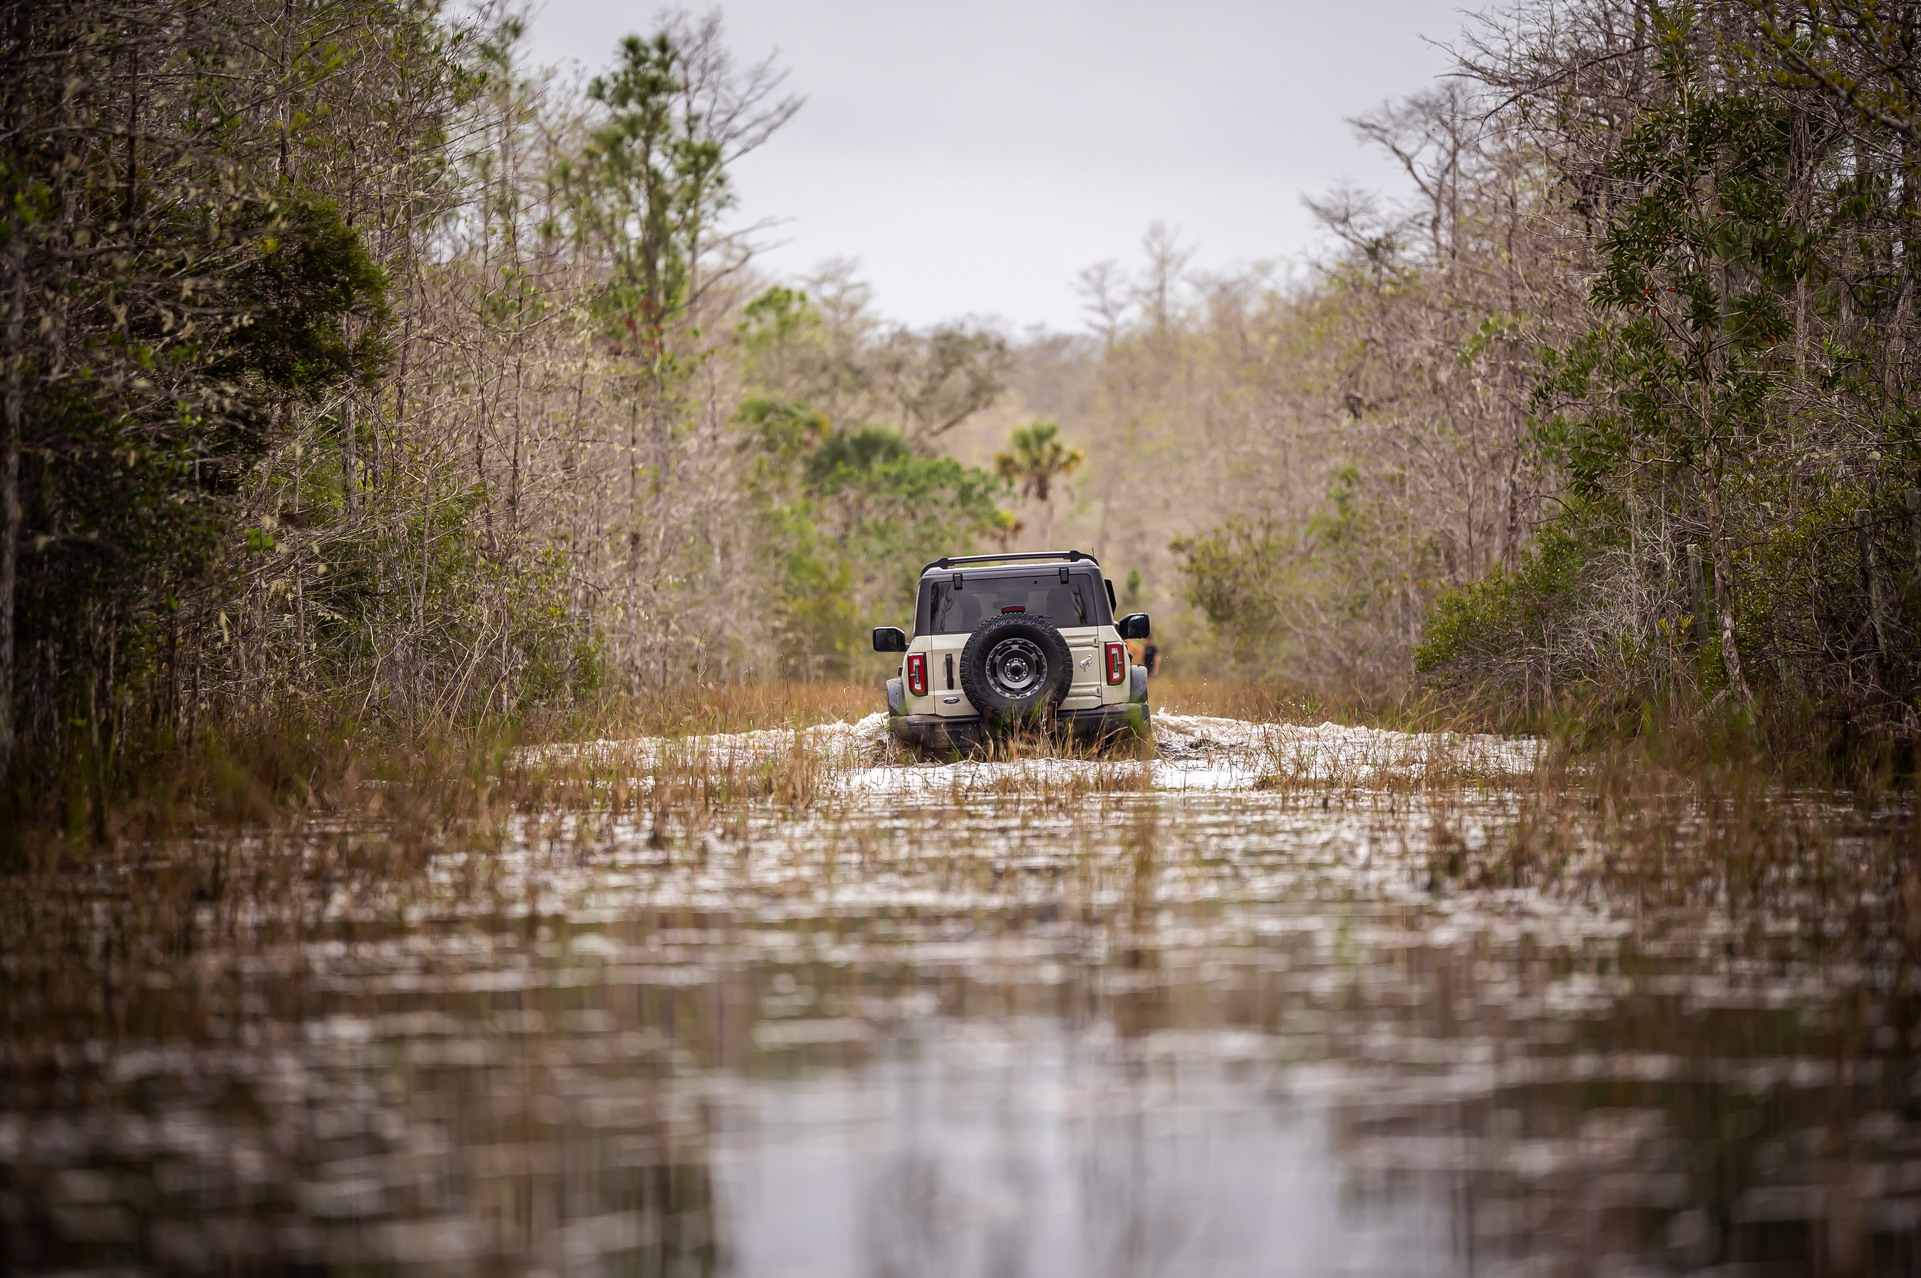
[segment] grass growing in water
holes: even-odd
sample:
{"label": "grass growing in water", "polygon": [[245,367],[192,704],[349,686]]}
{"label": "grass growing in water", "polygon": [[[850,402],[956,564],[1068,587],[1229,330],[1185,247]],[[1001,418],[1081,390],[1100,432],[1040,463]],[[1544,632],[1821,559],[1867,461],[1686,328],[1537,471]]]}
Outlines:
{"label": "grass growing in water", "polygon": [[[413,731],[314,725],[206,739],[105,802],[72,791],[9,825],[13,869],[46,869],[99,855],[101,848],[220,847],[184,876],[190,893],[220,897],[257,868],[240,867],[245,848],[314,839],[327,850],[317,860],[285,861],[279,874],[404,875],[437,849],[485,851],[530,822],[541,838],[590,843],[607,821],[641,822],[656,845],[738,828],[745,810],[797,814],[834,804],[836,775],[881,757],[799,731],[872,713],[875,690],[855,685],[767,684],[696,687],[607,706],[604,714]],[[1580,891],[1599,886],[1620,898],[1736,909],[1797,909],[1885,934],[1892,913],[1916,918],[1914,773],[1890,750],[1837,769],[1780,752],[1752,735],[1702,721],[1653,726],[1635,739],[1596,739],[1569,727],[1542,743],[1538,767],[1516,774],[1459,738],[1355,734],[1352,746],[1331,754],[1326,740],[1284,724],[1320,723],[1330,711],[1256,683],[1156,680],[1157,714],[1207,713],[1266,724],[1250,757],[1264,801],[1326,811],[1383,809],[1421,822],[1436,890],[1530,887]],[[946,775],[951,803],[1012,798],[1055,813],[1150,787],[1149,755],[1013,738],[976,757],[976,762],[1035,766],[960,769]],[[1471,832],[1491,811],[1503,815],[1486,838]],[[717,734],[761,730],[751,747]],[[600,739],[590,748],[546,748],[587,737]]]}
{"label": "grass growing in water", "polygon": [[407,724],[321,718],[204,730],[194,740],[129,746],[115,761],[42,772],[0,799],[0,869],[215,828],[289,830],[348,811],[423,837],[449,822],[483,826],[544,795],[551,779],[511,761],[521,747],[598,738],[678,737],[780,727],[796,728],[857,718],[874,710],[878,695],[865,686],[791,683],[693,684],[520,719]]}

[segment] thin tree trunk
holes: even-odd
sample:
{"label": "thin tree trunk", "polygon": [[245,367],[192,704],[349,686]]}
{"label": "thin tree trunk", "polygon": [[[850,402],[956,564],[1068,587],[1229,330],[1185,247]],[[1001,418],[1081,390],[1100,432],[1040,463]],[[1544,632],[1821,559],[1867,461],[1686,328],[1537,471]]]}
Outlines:
{"label": "thin tree trunk", "polygon": [[341,408],[342,442],[341,466],[343,504],[345,513],[351,521],[357,515],[358,503],[359,472],[355,417],[352,398],[348,396],[342,400]]}
{"label": "thin tree trunk", "polygon": [[17,216],[10,221],[8,313],[6,327],[6,373],[0,444],[0,779],[10,772],[15,746],[14,697],[16,581],[21,528],[20,471],[22,444],[24,339],[25,247],[22,230]]}
{"label": "thin tree trunk", "polygon": [[1731,556],[1728,551],[1719,492],[1718,471],[1720,460],[1719,447],[1710,446],[1707,458],[1705,493],[1707,505],[1709,551],[1713,568],[1713,605],[1716,611],[1723,663],[1731,690],[1743,706],[1752,706],[1753,694],[1745,678],[1736,640]]}

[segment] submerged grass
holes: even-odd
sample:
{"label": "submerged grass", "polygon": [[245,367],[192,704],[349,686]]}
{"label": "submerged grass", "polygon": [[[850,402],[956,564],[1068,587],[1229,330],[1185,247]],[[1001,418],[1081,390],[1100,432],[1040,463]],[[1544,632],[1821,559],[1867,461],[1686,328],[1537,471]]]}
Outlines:
{"label": "submerged grass", "polygon": [[[1040,741],[1007,741],[998,755],[959,766],[919,766],[843,729],[661,734],[563,748],[520,729],[346,750],[228,758],[240,802],[196,808],[198,823],[103,851],[64,840],[0,894],[0,955],[32,953],[34,992],[0,1004],[0,1039],[56,1053],[81,1024],[116,1034],[142,1014],[132,973],[187,973],[198,955],[240,955],[262,964],[294,961],[303,936],[397,934],[456,955],[470,927],[541,936],[575,905],[590,915],[614,898],[662,936],[731,910],[773,918],[869,910],[887,936],[952,911],[955,929],[1072,928],[1118,956],[1116,970],[1145,981],[1169,899],[1307,905],[1360,891],[1445,933],[1465,916],[1493,928],[1510,908],[1553,919],[1647,920],[1753,965],[1818,957],[1842,980],[1862,971],[1862,1021],[1906,1050],[1921,1047],[1921,883],[1907,791],[1824,786],[1736,764],[1735,757],[1550,741],[1532,772],[1492,769],[1459,738],[1324,733],[1360,747],[1332,761],[1307,752],[1314,735],[1285,725],[1242,724],[1259,789],[1234,795],[1155,789],[1158,764],[1144,759],[1057,755]],[[820,698],[781,705],[765,691],[656,720],[704,729],[762,698],[797,725],[826,715]],[[856,770],[886,761],[915,784],[897,795],[861,789]]]}
{"label": "submerged grass", "polygon": [[[1592,909],[1537,909],[1508,886],[1575,892],[1595,874],[1676,880],[1734,849],[1697,849],[1701,777],[1654,774],[1672,793],[1644,812],[1634,757],[1561,756],[1532,776],[1465,786],[1439,760],[1384,787],[1350,773],[1301,774],[1258,794],[1188,796],[1140,789],[1153,765],[1019,753],[1008,765],[912,768],[929,785],[900,802],[839,788],[837,771],[872,759],[835,746],[836,735],[771,732],[747,740],[637,739],[583,751],[511,750],[500,755],[491,801],[513,826],[500,856],[453,841],[409,877],[315,815],[298,836],[267,845],[230,839],[162,874],[113,877],[100,862],[81,867],[62,909],[43,892],[0,895],[0,926],[35,926],[20,947],[47,956],[0,1006],[13,1061],[59,1062],[13,1078],[88,1093],[97,1110],[195,1119],[248,1154],[252,1096],[218,1071],[232,1057],[258,1056],[268,1098],[296,1061],[316,1089],[265,1115],[320,1152],[305,1193],[374,1180],[368,1210],[403,1220],[442,1209],[405,1178],[473,1162],[529,1200],[619,1160],[615,1207],[634,1211],[631,1167],[655,1158],[675,1195],[660,1218],[705,1212],[715,1199],[683,1191],[708,1137],[673,1137],[639,1098],[654,1092],[701,1121],[761,1083],[867,1061],[896,1034],[931,1043],[942,1093],[1004,1114],[1007,1078],[1049,1077],[1040,1055],[992,1064],[985,1092],[955,1090],[984,1031],[1050,1016],[1098,1031],[1078,1058],[1073,1124],[1092,1124],[1127,1094],[1158,1105],[1175,1077],[1186,1105],[1214,1052],[1249,1083],[1248,1126],[1275,1097],[1268,1053],[1343,1086],[1336,1153],[1376,1180],[1444,1153],[1449,1186],[1480,1176],[1477,1204],[1516,1201],[1516,1175],[1544,1202],[1585,1204],[1632,1173],[1670,1195],[1690,1140],[1709,1153],[1710,1205],[1737,1202],[1751,1175],[1728,1149],[1812,1148],[1828,1093],[1742,1082],[1751,1072],[1866,1069],[1897,1016],[1848,987],[1860,954],[1881,963],[1885,918],[1850,927],[1821,963],[1796,966],[1792,1036],[1774,1013],[1728,1006],[1780,997],[1765,958],[1790,928],[1721,940],[1743,914],[1801,909],[1807,901],[1670,896],[1687,911],[1630,938]],[[1899,1101],[1906,1074],[1882,1088],[1832,1092],[1849,1121]],[[1846,810],[1810,793],[1808,838],[1845,839]],[[177,1163],[224,1188],[217,1141]],[[1677,1133],[1682,1140],[1609,1142],[1607,1123]],[[76,1044],[106,1042],[114,1072],[88,1075]],[[1574,824],[1504,833],[1531,805]],[[1898,1177],[1911,1149],[1854,1144]],[[209,1024],[201,1054],[174,1051],[189,1016]],[[1587,831],[1644,845],[1597,854],[1577,846]],[[381,1114],[430,1115],[379,1142]],[[1784,794],[1756,786],[1744,821]],[[655,1084],[653,1071],[700,1080],[686,1091]],[[846,1140],[827,1106],[809,1127]],[[141,991],[148,974],[178,981],[175,994]],[[1663,969],[1661,945],[1693,946],[1701,947]],[[103,1137],[89,1167],[121,1168]],[[143,1049],[163,1035],[176,1065]],[[1425,866],[1431,898],[1408,884]],[[404,786],[371,789],[403,803]]]}
{"label": "submerged grass", "polygon": [[[204,729],[192,739],[126,742],[93,758],[37,769],[0,796],[0,872],[215,829],[286,832],[349,813],[410,842],[427,842],[454,825],[468,833],[499,826],[513,811],[578,792],[590,780],[598,783],[593,802],[623,802],[623,776],[590,776],[581,762],[564,769],[527,766],[516,759],[525,746],[605,738],[680,737],[783,727],[794,729],[856,718],[874,709],[875,690],[861,686],[790,682],[688,685],[520,718],[404,724],[324,717]],[[715,791],[718,796],[760,790],[801,795],[810,791],[804,772],[741,763]]]}
{"label": "submerged grass", "polygon": [[[843,773],[879,762],[911,763],[888,746],[811,726],[851,722],[874,710],[874,690],[854,685],[763,684],[692,687],[608,706],[603,714],[416,730],[313,724],[202,739],[103,799],[97,787],[71,787],[7,825],[7,867],[24,872],[79,866],[116,848],[137,858],[169,850],[167,871],[148,886],[199,900],[228,900],[239,884],[258,895],[261,875],[351,883],[361,892],[415,872],[434,852],[458,850],[476,875],[487,852],[524,835],[588,848],[611,824],[638,831],[656,848],[741,832],[751,816],[840,818]],[[1156,680],[1156,715],[1208,714],[1242,721],[1241,765],[1264,803],[1324,811],[1385,811],[1417,826],[1433,890],[1604,891],[1616,901],[1737,913],[1780,911],[1905,939],[1898,962],[1921,962],[1921,885],[1913,768],[1893,750],[1828,768],[1720,721],[1652,722],[1634,737],[1597,736],[1571,721],[1540,742],[1533,767],[1518,769],[1438,715],[1402,721],[1431,735],[1314,734],[1296,726],[1336,717],[1337,708],[1248,682]],[[954,807],[1013,799],[1037,815],[1105,821],[1110,802],[1145,796],[1154,783],[1152,746],[1110,748],[1016,736],[969,759],[990,766],[932,770],[918,792]],[[1127,820],[1151,824],[1159,810],[1151,800]]]}

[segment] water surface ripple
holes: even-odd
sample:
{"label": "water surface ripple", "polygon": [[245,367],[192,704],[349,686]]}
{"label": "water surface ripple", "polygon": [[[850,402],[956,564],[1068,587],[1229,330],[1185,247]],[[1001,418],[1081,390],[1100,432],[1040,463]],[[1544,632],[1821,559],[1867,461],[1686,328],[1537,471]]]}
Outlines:
{"label": "water surface ripple", "polygon": [[0,930],[0,1260],[10,1272],[744,1275],[1807,1274],[1915,1273],[1921,1212],[1921,1099],[1900,1006],[1913,939],[1824,933],[1804,912],[1654,904],[1569,881],[1526,888],[1466,885],[1446,865],[1510,835],[1523,807],[1496,779],[1443,787],[1308,790],[1211,754],[1193,726],[1166,734],[1163,762],[859,767],[797,811],[763,800],[660,826],[649,812],[522,814],[499,839],[447,844],[405,873],[356,873],[356,850],[382,835],[351,823],[283,838],[152,851],[15,884]]}

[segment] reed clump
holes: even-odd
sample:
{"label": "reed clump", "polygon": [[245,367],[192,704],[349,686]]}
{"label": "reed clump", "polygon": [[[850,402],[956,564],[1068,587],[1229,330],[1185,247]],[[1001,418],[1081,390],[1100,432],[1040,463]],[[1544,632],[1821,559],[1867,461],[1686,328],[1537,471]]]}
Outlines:
{"label": "reed clump", "polygon": [[1685,729],[1595,744],[1561,739],[1548,743],[1537,769],[1512,779],[1505,793],[1489,788],[1505,815],[1480,846],[1468,847],[1445,810],[1436,812],[1431,868],[1435,883],[1471,889],[1530,887],[1577,892],[1597,891],[1630,909],[1689,909],[1747,925],[1769,918],[1797,918],[1808,936],[1907,937],[1905,963],[1921,958],[1914,926],[1921,888],[1915,869],[1921,834],[1915,823],[1917,775],[1911,770],[1856,766],[1830,773],[1774,754],[1762,738],[1741,743]]}
{"label": "reed clump", "polygon": [[858,719],[883,707],[880,690],[872,684],[778,680],[731,682],[692,682],[653,692],[604,695],[587,703],[537,713],[523,722],[520,732],[527,741],[559,742],[598,738],[671,737],[724,734],[776,728],[800,728]]}
{"label": "reed clump", "polygon": [[[747,797],[805,804],[818,792],[823,762],[794,754],[733,760],[656,760],[639,773],[616,741],[585,750],[567,745],[588,738],[675,738],[769,728],[797,729],[859,717],[874,710],[874,690],[848,684],[782,683],[690,684],[659,692],[602,698],[591,705],[517,718],[406,723],[317,716],[259,725],[205,726],[191,739],[126,743],[109,757],[82,758],[0,795],[0,869],[14,869],[223,829],[290,833],[349,816],[400,841],[426,845],[458,828],[464,838],[502,829],[510,815],[554,803],[591,803],[628,811],[658,772],[672,793],[699,793],[708,807]],[[720,763],[718,780],[703,770]]]}
{"label": "reed clump", "polygon": [[1318,722],[1324,706],[1284,701],[1270,686],[1197,682],[1168,688],[1158,712],[1277,715],[1279,721],[1243,725],[1238,757],[1257,771],[1250,785],[1270,803],[1387,815],[1425,866],[1425,880],[1434,892],[1534,889],[1565,896],[1597,897],[1629,911],[1678,909],[1739,928],[1774,923],[1799,936],[1880,938],[1892,948],[1885,959],[1921,972],[1921,825],[1921,772],[1912,749],[1902,743],[1863,740],[1796,751],[1773,728],[1727,711],[1609,720],[1563,706],[1554,717],[1534,720],[1539,737],[1500,737],[1459,730],[1472,724],[1428,717],[1424,733],[1296,728],[1300,721]]}
{"label": "reed clump", "polygon": [[974,798],[1015,798],[1043,811],[1071,811],[1085,800],[1117,794],[1146,792],[1153,784],[1151,768],[1123,762],[1068,761],[1066,765],[1044,766],[976,772],[954,772],[944,790],[958,804]]}
{"label": "reed clump", "polygon": [[[764,817],[835,816],[849,800],[843,776],[876,761],[907,761],[895,747],[841,726],[873,709],[872,689],[831,684],[700,685],[613,706],[603,720],[572,717],[413,728],[312,723],[200,739],[117,789],[71,784],[7,831],[9,869],[81,867],[105,849],[168,866],[158,880],[193,898],[226,902],[246,876],[283,876],[373,893],[409,876],[437,852],[460,851],[473,863],[528,832],[585,846],[611,821],[663,847]],[[1571,719],[1540,739],[1293,726],[1319,718],[1260,684],[1158,682],[1160,717],[1201,709],[1273,718],[1218,724],[1239,734],[1216,743],[1267,803],[1386,812],[1426,851],[1428,880],[1437,890],[1522,888],[1604,893],[1635,905],[1810,913],[1826,926],[1858,925],[1880,936],[1919,899],[1913,758],[1889,747],[1810,759],[1781,750],[1776,740],[1727,720],[1652,721],[1632,735],[1599,732]],[[1155,787],[1154,746],[1010,735],[967,757],[974,766],[930,770],[915,786],[962,808],[975,801],[1013,800],[1037,816],[1072,815]],[[270,883],[249,880],[245,896],[273,895]]]}
{"label": "reed clump", "polygon": [[[1413,732],[1465,732],[1494,730],[1497,721],[1483,706],[1464,706],[1457,698],[1445,700],[1424,689],[1409,686],[1386,689],[1358,684],[1344,685],[1326,681],[1309,684],[1281,680],[1230,676],[1172,675],[1152,679],[1151,692],[1155,714],[1197,715],[1260,722],[1307,724],[1334,722]],[[1521,725],[1505,724],[1507,730],[1517,730]]]}
{"label": "reed clump", "polygon": [[1075,735],[1052,724],[1044,724],[995,733],[965,755],[954,753],[951,758],[990,763],[1015,763],[1038,759],[1106,762],[1114,760],[1144,760],[1156,757],[1154,740],[1130,730],[1116,731],[1098,739]]}
{"label": "reed clump", "polygon": [[1507,790],[1517,776],[1529,775],[1551,751],[1550,744],[1532,739],[1513,740],[1454,734],[1381,735],[1329,742],[1269,729],[1254,756],[1260,771],[1253,788],[1282,795],[1335,796],[1346,802],[1366,802],[1402,796],[1463,791]]}

